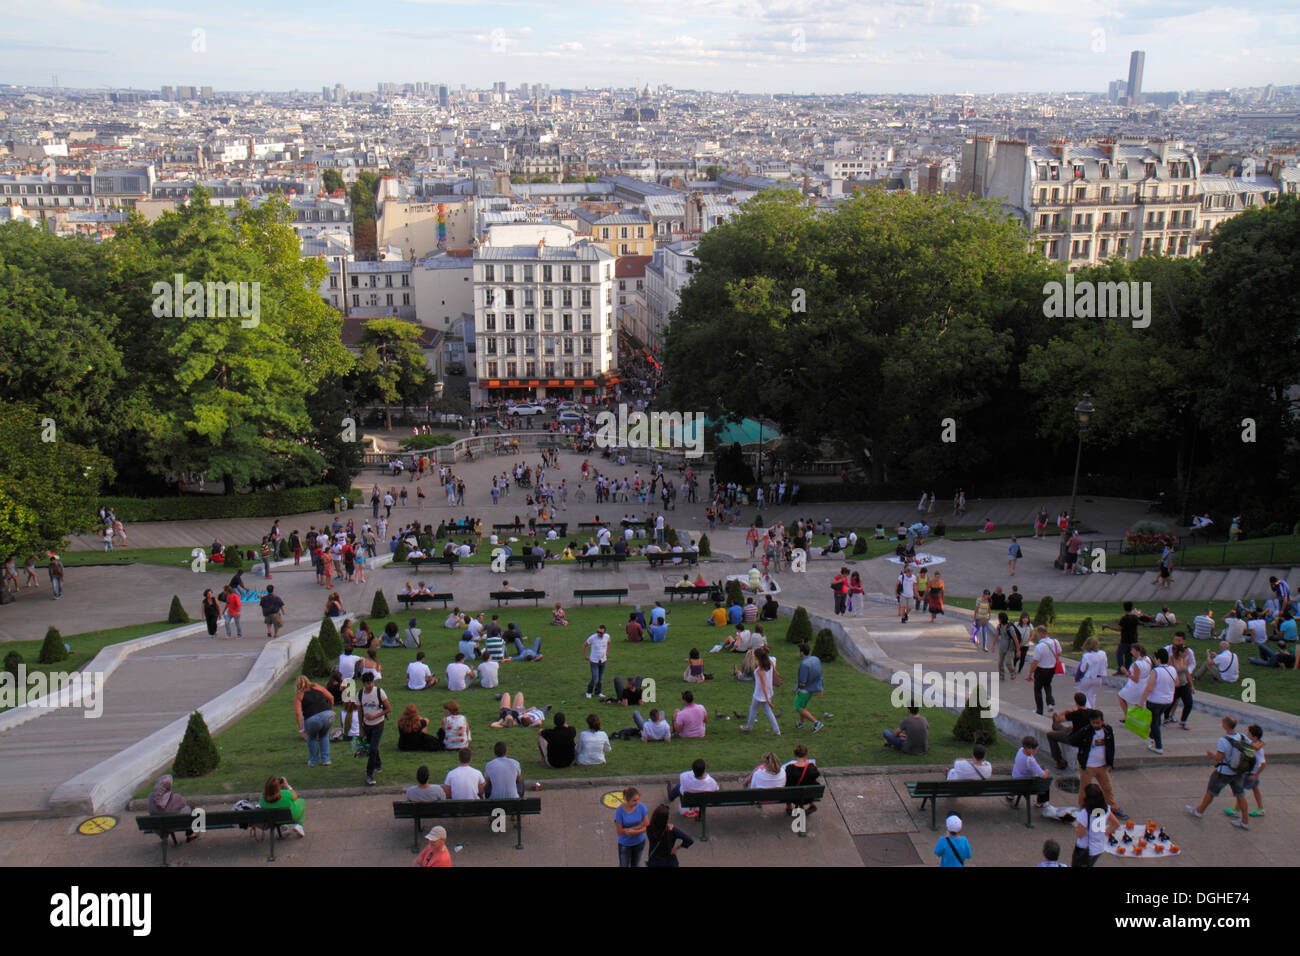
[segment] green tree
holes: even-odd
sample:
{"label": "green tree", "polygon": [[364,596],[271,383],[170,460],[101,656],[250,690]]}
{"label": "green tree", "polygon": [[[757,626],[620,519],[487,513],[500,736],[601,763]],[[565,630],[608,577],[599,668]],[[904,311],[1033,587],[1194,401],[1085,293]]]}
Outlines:
{"label": "green tree", "polygon": [[385,410],[385,428],[392,429],[391,404],[415,404],[423,401],[432,385],[418,341],[424,330],[415,324],[398,319],[372,319],[366,323],[359,345],[361,353],[356,365],[356,388],[361,401],[382,400]]}
{"label": "green tree", "polygon": [[706,167],[705,172],[706,178],[710,181],[716,181],[723,171],[723,167],[717,164],[711,164]]}
{"label": "green tree", "polygon": [[327,616],[322,619],[318,636],[321,648],[327,660],[336,660],[344,651],[343,641],[331,618]]}
{"label": "green tree", "polygon": [[788,643],[797,644],[803,642],[810,642],[813,636],[809,617],[807,612],[802,606],[798,606],[793,613],[787,632],[786,639]]}
{"label": "green tree", "polygon": [[50,664],[59,662],[68,658],[69,654],[68,649],[58,630],[52,626],[48,628],[38,655],[38,664]]}
{"label": "green tree", "polygon": [[112,481],[113,469],[103,456],[59,437],[57,424],[42,424],[46,416],[33,406],[0,400],[0,556],[24,555],[60,546],[67,534],[88,532],[95,527],[95,499],[103,482]]}
{"label": "green tree", "polygon": [[315,680],[320,680],[328,678],[331,672],[331,665],[322,647],[321,640],[317,637],[313,637],[309,642],[305,655],[302,671],[304,675]]}
{"label": "green tree", "polygon": [[826,663],[836,660],[837,648],[833,632],[828,628],[823,628],[818,631],[812,651],[813,656],[817,657],[821,662]]}
{"label": "green tree", "polygon": [[180,744],[172,768],[172,773],[178,777],[189,778],[202,776],[210,773],[218,767],[220,759],[219,753],[203,718],[200,712],[196,711],[190,715],[186,731]]}
{"label": "green tree", "polygon": [[178,595],[173,595],[168,616],[168,623],[173,624],[184,624],[188,623],[190,619],[182,605]]}
{"label": "green tree", "polygon": [[375,592],[372,604],[370,618],[380,618],[385,617],[390,613],[388,604],[381,588]]}
{"label": "green tree", "polygon": [[322,186],[325,191],[331,194],[339,190],[345,190],[345,185],[342,176],[336,169],[325,169],[322,173]]}

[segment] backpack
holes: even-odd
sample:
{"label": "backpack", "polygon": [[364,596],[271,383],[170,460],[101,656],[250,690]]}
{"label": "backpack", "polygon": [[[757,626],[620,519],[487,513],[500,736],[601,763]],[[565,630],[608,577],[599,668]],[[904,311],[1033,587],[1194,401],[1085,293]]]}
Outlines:
{"label": "backpack", "polygon": [[1227,764],[1233,775],[1242,774],[1249,774],[1253,769],[1257,759],[1257,754],[1253,746],[1240,734],[1235,734],[1226,738],[1232,747],[1228,755]]}

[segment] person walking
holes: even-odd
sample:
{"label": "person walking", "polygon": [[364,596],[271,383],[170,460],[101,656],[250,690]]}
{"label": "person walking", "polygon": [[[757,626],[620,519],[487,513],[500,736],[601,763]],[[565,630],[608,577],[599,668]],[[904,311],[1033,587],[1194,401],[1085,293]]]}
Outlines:
{"label": "person walking", "polygon": [[272,577],[270,569],[270,562],[272,551],[269,536],[263,536],[259,551],[260,558],[263,566],[264,576],[268,581]]}
{"label": "person walking", "polygon": [[202,602],[202,610],[209,635],[215,637],[221,612],[221,605],[211,588],[204,590]]}
{"label": "person walking", "polygon": [[[1174,644],[1170,664],[1176,672],[1176,681],[1174,701],[1183,703],[1179,725],[1183,730],[1187,730],[1187,719],[1193,708],[1194,702],[1193,698],[1194,686],[1189,648],[1184,644]],[[1174,720],[1172,714],[1175,702],[1171,702],[1169,714],[1165,719],[1166,724],[1172,724]]]}
{"label": "person walking", "polygon": [[1081,794],[1083,798],[1082,808],[1085,812],[1078,817],[1074,825],[1076,842],[1071,867],[1094,868],[1097,860],[1105,851],[1109,836],[1120,826],[1120,822],[1108,804],[1100,786],[1088,783]]}
{"label": "person walking", "polygon": [[382,759],[379,752],[380,743],[387,716],[391,711],[391,705],[384,691],[374,683],[374,672],[365,671],[362,678],[362,691],[359,699],[362,715],[362,730],[368,755],[365,781],[368,786],[375,786],[374,774],[382,771]]}
{"label": "person walking", "polygon": [[929,588],[927,597],[929,609],[931,616],[930,622],[935,623],[936,615],[945,613],[943,602],[945,586],[941,573],[935,570],[929,579]]}
{"label": "person walking", "polygon": [[228,585],[223,592],[225,603],[225,628],[226,636],[230,638],[230,629],[232,621],[235,626],[237,638],[242,638],[242,627],[241,623],[242,603],[239,593],[236,589]]}
{"label": "person walking", "polygon": [[807,707],[814,694],[819,697],[823,697],[822,664],[819,658],[812,655],[807,642],[800,642],[797,649],[800,657],[794,705],[799,722],[795,725],[797,729],[802,729],[807,722],[812,722],[812,733],[818,733],[824,728],[824,724],[813,716]]}
{"label": "person walking", "polygon": [[1151,715],[1151,724],[1147,748],[1157,754],[1163,754],[1162,728],[1164,715],[1172,706],[1175,696],[1177,684],[1177,673],[1175,668],[1170,665],[1168,652],[1162,647],[1154,652],[1155,664],[1137,706],[1149,708]]}
{"label": "person walking", "polygon": [[1052,690],[1052,680],[1061,664],[1061,649],[1059,641],[1049,636],[1047,626],[1039,625],[1035,631],[1036,642],[1033,657],[1034,663],[1033,682],[1035,706],[1038,715],[1044,715],[1044,699],[1048,706],[1056,706]]}
{"label": "person walking", "polygon": [[755,661],[754,676],[755,686],[752,696],[747,722],[739,728],[744,732],[749,732],[752,728],[756,714],[760,707],[764,710],[770,722],[775,735],[781,735],[780,728],[772,706],[773,692],[773,680],[775,673],[775,666],[766,646],[760,646],[754,650]]}
{"label": "person walking", "polygon": [[1195,808],[1189,805],[1185,808],[1193,817],[1200,818],[1213,800],[1225,786],[1229,786],[1235,799],[1235,807],[1239,815],[1231,818],[1232,825],[1244,830],[1249,830],[1248,805],[1245,796],[1246,782],[1255,769],[1258,759],[1258,752],[1244,736],[1236,731],[1236,721],[1233,717],[1225,715],[1220,722],[1225,735],[1220,736],[1216,750],[1206,750],[1206,756],[1215,761],[1215,767],[1202,800]]}
{"label": "person walking", "polygon": [[1014,680],[1016,675],[1016,662],[1020,652],[1019,630],[1010,624],[1008,615],[1004,612],[999,612],[996,633],[996,653],[998,664],[999,679]]}
{"label": "person walking", "polygon": [[53,599],[57,600],[63,595],[64,573],[64,566],[56,552],[50,552],[47,570],[50,579]]}
{"label": "person walking", "polygon": [[1078,684],[1078,689],[1086,695],[1086,707],[1095,708],[1096,698],[1108,668],[1108,660],[1105,652],[1101,650],[1096,636],[1087,638],[1084,644],[1084,652],[1076,675]]}

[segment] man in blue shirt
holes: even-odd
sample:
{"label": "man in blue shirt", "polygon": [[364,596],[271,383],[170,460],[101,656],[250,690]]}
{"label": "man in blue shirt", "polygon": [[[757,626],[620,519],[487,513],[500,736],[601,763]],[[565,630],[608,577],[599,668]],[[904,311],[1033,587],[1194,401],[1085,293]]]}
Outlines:
{"label": "man in blue shirt", "polygon": [[813,695],[822,696],[823,690],[821,662],[819,658],[810,654],[810,647],[805,641],[797,645],[800,658],[797,676],[797,683],[794,704],[800,721],[796,725],[796,729],[801,729],[808,720],[813,723],[813,733],[819,732],[825,725],[814,717],[806,708]]}
{"label": "man in blue shirt", "polygon": [[728,607],[728,623],[734,625],[743,622],[743,609],[739,603],[734,603]]}
{"label": "man in blue shirt", "polygon": [[949,816],[946,821],[947,834],[939,839],[933,852],[935,856],[940,857],[940,867],[964,867],[964,863],[972,858],[972,852],[968,839],[960,835],[963,824],[961,818],[955,814]]}

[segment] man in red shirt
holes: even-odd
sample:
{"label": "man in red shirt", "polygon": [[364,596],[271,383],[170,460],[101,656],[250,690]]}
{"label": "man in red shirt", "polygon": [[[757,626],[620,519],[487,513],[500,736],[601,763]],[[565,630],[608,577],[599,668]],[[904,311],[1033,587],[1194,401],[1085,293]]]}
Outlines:
{"label": "man in red shirt", "polygon": [[446,830],[441,826],[434,826],[426,835],[427,844],[417,857],[413,865],[419,867],[452,867],[450,854],[446,847]]}
{"label": "man in red shirt", "polygon": [[242,637],[242,626],[240,620],[242,602],[237,591],[227,585],[225,592],[225,601],[226,609],[225,630],[228,638],[230,634],[230,629],[232,620],[236,629],[236,637]]}

